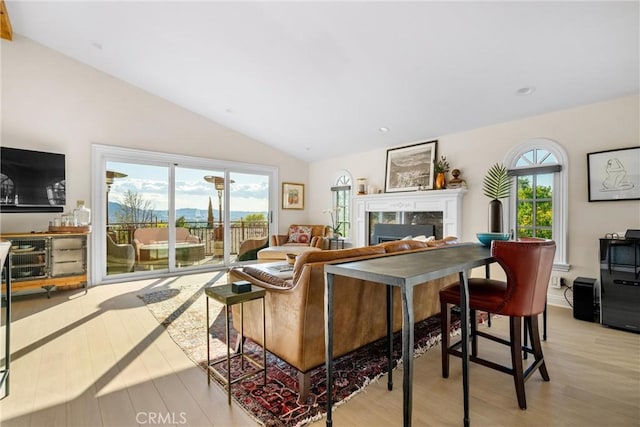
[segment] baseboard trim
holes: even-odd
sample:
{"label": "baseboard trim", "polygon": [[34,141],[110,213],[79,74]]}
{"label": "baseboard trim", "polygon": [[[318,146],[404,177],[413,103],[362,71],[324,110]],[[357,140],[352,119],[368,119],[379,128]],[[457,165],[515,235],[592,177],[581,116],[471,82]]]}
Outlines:
{"label": "baseboard trim", "polygon": [[568,301],[564,298],[564,295],[549,295],[548,293],[547,298],[547,304],[550,305],[562,307],[567,308],[571,308]]}

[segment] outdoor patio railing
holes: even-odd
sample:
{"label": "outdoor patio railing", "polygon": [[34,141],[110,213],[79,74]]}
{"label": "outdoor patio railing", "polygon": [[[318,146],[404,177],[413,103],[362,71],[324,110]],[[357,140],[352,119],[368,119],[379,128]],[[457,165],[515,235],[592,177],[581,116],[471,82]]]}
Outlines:
{"label": "outdoor patio railing", "polygon": [[[230,254],[237,254],[242,242],[251,238],[261,238],[268,237],[268,221],[230,221]],[[215,222],[212,227],[207,221],[195,222],[188,221],[181,224],[182,227],[189,229],[190,234],[199,237],[201,242],[205,244],[205,254],[210,255],[214,254],[215,241],[222,241],[221,230],[221,223]],[[162,222],[149,222],[147,223],[110,223],[107,227],[107,231],[112,237],[115,242],[121,244],[128,244],[132,243],[134,231],[138,228],[160,227],[165,229],[169,224]]]}

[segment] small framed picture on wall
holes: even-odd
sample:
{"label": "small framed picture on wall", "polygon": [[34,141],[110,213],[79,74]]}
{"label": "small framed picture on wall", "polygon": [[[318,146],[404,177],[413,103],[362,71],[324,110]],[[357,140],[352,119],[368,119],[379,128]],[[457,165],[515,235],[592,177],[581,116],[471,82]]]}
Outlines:
{"label": "small framed picture on wall", "polygon": [[282,182],[282,209],[304,209],[304,184],[296,183]]}

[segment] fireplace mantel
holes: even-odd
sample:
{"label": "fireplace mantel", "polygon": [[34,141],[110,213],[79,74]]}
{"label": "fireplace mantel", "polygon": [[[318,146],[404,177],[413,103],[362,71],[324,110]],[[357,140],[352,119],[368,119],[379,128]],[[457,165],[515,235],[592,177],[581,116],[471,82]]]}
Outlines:
{"label": "fireplace mantel", "polygon": [[438,190],[394,193],[385,193],[357,196],[353,198],[354,204],[355,222],[352,228],[354,246],[368,246],[369,212],[402,212],[406,211],[423,212],[433,212],[438,211],[443,213],[443,236],[454,236],[461,237],[462,227],[462,199],[467,189],[452,189],[450,190]]}

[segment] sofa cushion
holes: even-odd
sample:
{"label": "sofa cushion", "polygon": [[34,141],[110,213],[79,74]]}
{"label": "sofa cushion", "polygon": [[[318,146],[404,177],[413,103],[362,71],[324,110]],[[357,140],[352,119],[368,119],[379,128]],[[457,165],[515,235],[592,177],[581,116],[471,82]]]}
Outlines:
{"label": "sofa cushion", "polygon": [[307,252],[298,255],[294,264],[293,277],[294,283],[297,283],[299,277],[305,264],[319,262],[327,262],[350,258],[381,254],[385,253],[384,248],[377,245],[375,246],[369,246],[335,250],[327,250]]}
{"label": "sofa cushion", "polygon": [[311,239],[312,231],[310,227],[303,226],[299,225],[292,225],[289,229],[289,236],[288,243],[298,243],[309,244]]}
{"label": "sofa cushion", "polygon": [[405,251],[419,249],[423,249],[428,247],[427,243],[425,242],[413,240],[398,240],[394,241],[390,241],[381,243],[377,246],[380,246],[384,249],[385,253],[392,253],[401,251]]}

